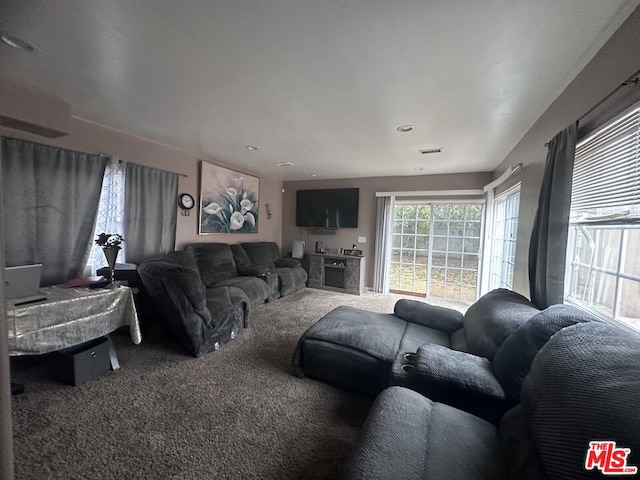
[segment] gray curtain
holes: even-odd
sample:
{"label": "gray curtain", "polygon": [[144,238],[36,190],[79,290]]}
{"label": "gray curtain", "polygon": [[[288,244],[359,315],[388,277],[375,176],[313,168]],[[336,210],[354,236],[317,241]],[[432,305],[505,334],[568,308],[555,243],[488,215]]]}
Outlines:
{"label": "gray curtain", "polygon": [[138,264],[148,258],[173,251],[175,247],[177,215],[178,174],[130,163],[126,166],[124,218],[125,228],[124,234],[126,245],[126,261]]}
{"label": "gray curtain", "polygon": [[375,247],[374,270],[374,280],[373,291],[380,293],[388,293],[389,289],[389,278],[388,271],[392,223],[391,224],[393,202],[391,197],[377,197],[377,212],[376,235]]}
{"label": "gray curtain", "polygon": [[97,156],[4,137],[2,143],[3,194],[5,218],[5,260],[7,266],[43,263],[42,286],[61,283],[71,278],[81,276],[93,237],[102,181],[107,159]]}
{"label": "gray curtain", "polygon": [[529,252],[529,276],[531,301],[539,308],[543,309],[551,305],[563,303],[566,254],[573,168],[577,134],[577,122],[555,136],[549,143],[545,169],[538,205],[533,227]]}

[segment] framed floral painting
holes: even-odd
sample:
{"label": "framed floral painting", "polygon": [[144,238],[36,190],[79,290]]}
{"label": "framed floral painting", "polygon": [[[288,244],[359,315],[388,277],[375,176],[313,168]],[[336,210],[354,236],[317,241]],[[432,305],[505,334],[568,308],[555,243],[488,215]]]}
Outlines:
{"label": "framed floral painting", "polygon": [[206,162],[201,160],[200,183],[200,207],[199,234],[230,233],[258,233],[259,178]]}

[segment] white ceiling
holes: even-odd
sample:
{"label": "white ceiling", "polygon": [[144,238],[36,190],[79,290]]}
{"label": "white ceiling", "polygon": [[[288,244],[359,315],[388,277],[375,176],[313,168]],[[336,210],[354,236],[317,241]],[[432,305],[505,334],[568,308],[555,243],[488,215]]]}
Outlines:
{"label": "white ceiling", "polygon": [[[0,4],[0,30],[32,42],[39,50],[28,54],[0,44],[0,77],[59,97],[71,104],[75,116],[283,180],[308,179],[312,173],[326,178],[492,171],[640,2],[640,0],[236,0],[64,0],[3,0]],[[441,154],[421,156],[418,149],[443,147]],[[411,133],[397,133],[397,125],[415,124]],[[286,160],[296,165],[284,168],[273,165]],[[260,146],[259,151],[247,151],[246,145]]]}

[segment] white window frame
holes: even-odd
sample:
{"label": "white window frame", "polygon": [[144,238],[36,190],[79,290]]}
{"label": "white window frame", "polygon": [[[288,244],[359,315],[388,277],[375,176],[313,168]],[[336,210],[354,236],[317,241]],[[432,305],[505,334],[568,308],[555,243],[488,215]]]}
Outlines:
{"label": "white window frame", "polygon": [[[521,183],[518,183],[494,198],[491,230],[492,229],[490,244],[490,258],[488,266],[488,290],[499,288],[505,288],[512,289],[515,270],[515,257],[517,238]],[[515,207],[508,208],[510,202],[516,202]],[[505,215],[500,215],[501,211]]]}
{"label": "white window frame", "polygon": [[[623,282],[635,282],[640,293],[640,272],[630,272],[626,260],[627,254],[638,247],[627,240],[629,235],[640,230],[640,187],[617,188],[617,182],[626,181],[628,186],[629,174],[621,175],[620,171],[631,171],[637,185],[640,171],[640,102],[620,114],[577,145],[571,216],[569,226],[565,280],[565,302],[583,309],[609,322],[635,330],[640,330],[640,306],[640,295],[623,295]],[[631,119],[628,136],[613,137],[613,133],[627,118]],[[634,316],[621,316],[622,305],[633,305],[635,301],[636,307],[629,307]],[[613,233],[620,235],[615,242],[606,239],[606,235]],[[615,261],[602,260],[605,253],[613,256]],[[608,156],[603,155],[600,145],[606,145]],[[603,199],[604,204],[590,199],[596,196]],[[607,142],[603,140],[608,134],[612,136]],[[622,198],[616,206],[615,198]],[[607,299],[607,294],[613,297]]]}

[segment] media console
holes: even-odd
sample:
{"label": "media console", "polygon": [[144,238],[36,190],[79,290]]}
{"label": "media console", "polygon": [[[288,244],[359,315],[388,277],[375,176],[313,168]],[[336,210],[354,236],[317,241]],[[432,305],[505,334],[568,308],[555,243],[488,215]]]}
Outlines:
{"label": "media console", "polygon": [[308,287],[359,295],[364,291],[364,257],[360,256],[310,253],[309,256]]}

